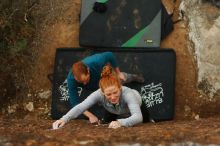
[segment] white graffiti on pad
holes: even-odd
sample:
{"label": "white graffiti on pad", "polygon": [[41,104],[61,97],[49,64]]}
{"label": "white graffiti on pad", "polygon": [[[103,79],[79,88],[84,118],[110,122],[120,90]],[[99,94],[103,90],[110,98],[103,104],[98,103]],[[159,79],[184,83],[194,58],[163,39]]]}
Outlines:
{"label": "white graffiti on pad", "polygon": [[[59,89],[58,89],[61,95],[61,97],[59,97],[60,101],[68,101],[69,99],[68,89],[67,78],[59,87]],[[83,89],[81,88],[83,87],[77,87],[77,91],[79,96],[81,95]]]}
{"label": "white graffiti on pad", "polygon": [[151,83],[151,84],[146,85],[142,87],[141,88],[141,96],[143,100],[143,101],[147,107],[148,108],[155,106],[153,105],[161,104],[163,101],[164,94],[162,86],[162,83],[160,83],[156,85],[153,84],[155,83]]}
{"label": "white graffiti on pad", "polygon": [[62,83],[63,84],[59,86],[59,89],[61,96],[59,99],[62,101],[68,101],[69,97],[68,92],[68,87],[67,80],[66,80]]}

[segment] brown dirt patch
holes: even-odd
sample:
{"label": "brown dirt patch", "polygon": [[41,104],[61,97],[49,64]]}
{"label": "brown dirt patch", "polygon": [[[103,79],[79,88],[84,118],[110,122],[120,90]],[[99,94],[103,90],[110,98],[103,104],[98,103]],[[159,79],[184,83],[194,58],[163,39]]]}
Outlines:
{"label": "brown dirt patch", "polygon": [[[176,73],[175,120],[166,122],[141,124],[131,128],[109,129],[105,126],[95,126],[87,123],[89,121],[78,120],[72,121],[63,128],[56,131],[50,130],[53,120],[44,120],[49,118],[48,112],[45,112],[45,107],[50,108],[51,99],[39,99],[38,92],[46,91],[51,89],[51,84],[46,76],[53,71],[55,54],[56,48],[65,47],[79,47],[78,41],[79,27],[79,19],[80,1],[70,0],[65,0],[61,2],[57,0],[49,0],[47,1],[42,1],[34,8],[36,12],[36,17],[38,17],[38,31],[33,43],[31,44],[31,48],[34,52],[32,66],[28,69],[24,70],[25,79],[28,88],[16,94],[16,101],[9,103],[12,105],[17,104],[19,97],[22,97],[22,101],[14,114],[3,114],[9,118],[0,118],[0,145],[46,145],[105,145],[136,144],[138,143],[155,145],[157,144],[168,145],[172,143],[179,143],[187,144],[188,141],[204,144],[210,144],[212,143],[220,145],[220,117],[212,115],[219,115],[220,99],[216,97],[215,100],[211,100],[205,95],[199,94],[196,83],[197,78],[196,71],[196,64],[188,48],[187,25],[185,21],[177,23],[174,30],[161,44],[162,48],[173,48],[176,52],[177,59],[176,66]],[[178,8],[180,0],[174,6],[171,0],[163,0],[169,12],[175,7],[173,19],[178,20]],[[23,104],[30,101],[34,102],[34,112],[29,112],[24,109]],[[194,119],[200,115],[199,121]]]}

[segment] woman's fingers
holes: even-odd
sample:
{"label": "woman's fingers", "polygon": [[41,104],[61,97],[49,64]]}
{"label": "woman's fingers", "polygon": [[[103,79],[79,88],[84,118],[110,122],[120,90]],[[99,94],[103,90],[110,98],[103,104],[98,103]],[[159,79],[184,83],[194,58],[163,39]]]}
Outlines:
{"label": "woman's fingers", "polygon": [[59,126],[59,128],[64,126],[66,124],[64,123],[66,122],[62,121]]}
{"label": "woman's fingers", "polygon": [[108,127],[108,128],[112,128],[113,127],[113,123],[111,122]]}
{"label": "woman's fingers", "polygon": [[58,120],[54,122],[52,126],[53,126],[53,129],[57,129],[63,127],[65,124],[66,123],[62,120]]}
{"label": "woman's fingers", "polygon": [[93,123],[91,124],[96,123],[99,121],[97,117],[95,116],[93,116],[89,118],[90,123]]}
{"label": "woman's fingers", "polygon": [[121,127],[121,124],[117,121],[112,121],[109,125],[109,127],[107,128],[111,128],[115,129]]}
{"label": "woman's fingers", "polygon": [[58,129],[58,121],[57,121],[55,122],[54,122],[52,126],[54,130],[55,129]]}

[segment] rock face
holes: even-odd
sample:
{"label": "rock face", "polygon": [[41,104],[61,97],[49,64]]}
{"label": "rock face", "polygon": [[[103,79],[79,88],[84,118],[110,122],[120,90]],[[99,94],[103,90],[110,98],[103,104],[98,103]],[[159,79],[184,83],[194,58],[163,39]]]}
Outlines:
{"label": "rock face", "polygon": [[189,29],[189,38],[191,42],[189,45],[190,50],[194,56],[197,65],[198,71],[198,87],[202,92],[206,94],[212,99],[216,95],[220,95],[220,9],[212,5],[209,1],[193,0],[184,0],[180,5],[180,10],[185,17],[188,21]]}

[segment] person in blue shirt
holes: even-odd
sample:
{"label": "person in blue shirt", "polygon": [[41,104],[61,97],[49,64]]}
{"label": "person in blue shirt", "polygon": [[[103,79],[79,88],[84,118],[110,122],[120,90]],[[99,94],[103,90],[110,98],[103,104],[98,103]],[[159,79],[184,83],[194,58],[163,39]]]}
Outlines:
{"label": "person in blue shirt", "polygon": [[[70,104],[72,108],[80,103],[79,95],[78,92],[77,87],[81,87],[89,90],[93,92],[99,88],[99,81],[101,76],[101,72],[104,66],[108,64],[110,64],[115,70],[119,78],[122,82],[128,82],[135,81],[143,83],[144,81],[144,77],[133,74],[130,74],[122,72],[120,70],[115,57],[112,52],[103,52],[105,53],[100,53],[89,56],[80,61],[77,62],[73,64],[72,68],[69,73],[67,79],[68,88],[68,92],[70,99]],[[95,123],[99,121],[99,120],[95,115],[88,111],[86,111],[82,114],[89,118],[90,123]]]}

